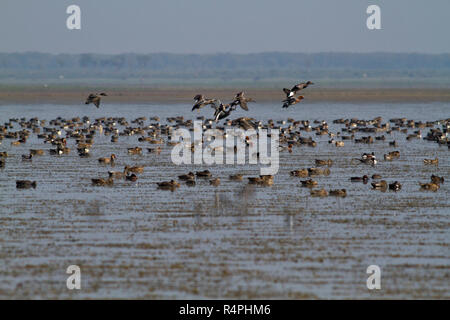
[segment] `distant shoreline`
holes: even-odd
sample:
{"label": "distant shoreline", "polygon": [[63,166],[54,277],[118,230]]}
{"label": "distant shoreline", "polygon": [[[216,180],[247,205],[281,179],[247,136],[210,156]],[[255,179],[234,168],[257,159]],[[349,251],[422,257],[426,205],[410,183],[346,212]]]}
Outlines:
{"label": "distant shoreline", "polygon": [[[249,97],[253,97],[258,102],[279,102],[285,97],[281,89],[245,88],[163,88],[140,87],[134,88],[128,86],[124,87],[110,87],[102,88],[97,86],[88,88],[76,87],[72,88],[60,87],[14,86],[0,86],[0,105],[13,104],[83,104],[88,93],[104,91],[108,93],[108,97],[104,98],[105,103],[118,103],[122,104],[131,103],[191,103],[195,94],[202,93],[208,97],[220,99],[224,102],[230,101],[236,92],[244,90]],[[369,103],[378,102],[390,102],[394,103],[409,102],[450,102],[450,89],[435,89],[431,88],[417,89],[408,88],[368,89],[361,89],[309,88],[302,93],[305,97],[304,103],[327,102]]]}

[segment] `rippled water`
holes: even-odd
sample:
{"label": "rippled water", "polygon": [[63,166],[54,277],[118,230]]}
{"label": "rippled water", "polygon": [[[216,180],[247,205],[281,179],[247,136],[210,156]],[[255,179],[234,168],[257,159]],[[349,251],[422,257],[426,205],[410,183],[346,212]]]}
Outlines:
{"label": "rippled water", "polygon": [[[418,182],[427,182],[432,173],[450,179],[449,149],[424,140],[407,141],[405,133],[393,132],[386,140],[367,145],[346,141],[344,147],[338,149],[328,143],[328,137],[301,132],[305,136],[311,136],[318,142],[317,147],[294,147],[294,153],[280,153],[280,169],[271,187],[248,187],[247,182],[234,182],[227,179],[230,173],[243,173],[246,177],[259,175],[259,165],[195,166],[174,166],[170,160],[171,147],[164,145],[160,154],[128,155],[127,146],[155,147],[137,140],[138,136],[120,137],[118,143],[112,144],[109,136],[96,135],[91,158],[80,158],[74,150],[68,155],[35,157],[31,163],[21,161],[21,156],[31,148],[55,148],[32,136],[25,145],[11,146],[10,139],[3,139],[0,150],[10,153],[5,169],[0,169],[0,298],[353,298],[450,298],[449,226],[450,202],[448,181],[436,193],[420,191]],[[394,116],[423,121],[450,118],[450,105],[443,103],[417,104],[305,104],[282,111],[278,104],[252,104],[249,113],[238,111],[235,116],[252,116],[259,120],[284,120],[288,118],[328,121],[332,133],[342,127],[331,123],[338,118],[370,119],[382,115],[384,123]],[[0,123],[16,117],[47,119],[81,117],[124,116],[129,121],[141,116],[159,116],[164,124],[166,117],[181,115],[192,119],[199,114],[190,112],[189,105],[104,105],[99,110],[91,106],[23,105],[1,106]],[[310,198],[309,189],[300,187],[300,179],[289,175],[290,170],[314,167],[314,158],[334,160],[330,176],[314,178],[326,189],[347,188],[347,198]],[[110,167],[98,163],[96,158],[108,156],[114,152],[118,159],[114,170],[122,170],[124,165],[145,165],[145,170],[136,183],[117,180],[112,188],[91,186],[91,178],[106,177]],[[184,185],[174,192],[157,189],[156,182],[168,180],[188,171],[208,169],[223,181],[219,187],[210,186],[208,180],[198,180],[195,188]],[[399,181],[404,186],[400,192],[381,192],[371,190],[370,184],[351,183],[348,177],[381,174],[388,182]],[[373,151],[381,160],[383,154],[395,150],[402,152],[400,159],[389,162],[382,161],[375,167],[350,164],[351,159]],[[69,291],[66,287],[66,267],[74,264],[81,267],[82,290]],[[369,291],[366,286],[366,268],[373,263],[382,269],[381,290]],[[15,179],[37,180],[37,189],[16,190]],[[439,157],[439,166],[425,166],[422,159]],[[392,139],[400,142],[397,148],[387,146]],[[211,109],[203,108],[200,115],[211,116]],[[70,139],[67,146],[75,150],[74,140]]]}

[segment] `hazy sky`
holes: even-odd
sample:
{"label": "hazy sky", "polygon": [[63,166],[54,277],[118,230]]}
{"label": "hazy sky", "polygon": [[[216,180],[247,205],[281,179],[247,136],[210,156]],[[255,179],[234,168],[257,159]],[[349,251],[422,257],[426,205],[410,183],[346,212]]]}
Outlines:
{"label": "hazy sky", "polygon": [[[0,0],[0,52],[33,51],[56,53],[78,53],[82,52],[109,53],[138,52],[208,53],[225,52],[242,53],[272,51],[307,52],[331,51],[362,52],[378,51],[401,52],[450,53],[450,0],[370,0],[163,0]],[[381,30],[368,30],[366,26],[366,7],[372,3],[381,7]],[[73,3],[81,7],[81,30],[68,30],[66,26],[66,8]]]}

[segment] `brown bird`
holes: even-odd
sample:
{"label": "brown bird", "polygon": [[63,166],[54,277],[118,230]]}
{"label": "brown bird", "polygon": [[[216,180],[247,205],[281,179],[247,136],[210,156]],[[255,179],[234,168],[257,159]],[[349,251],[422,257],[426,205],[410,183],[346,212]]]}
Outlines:
{"label": "brown bird", "polygon": [[284,108],[288,108],[289,106],[294,105],[298,103],[305,98],[303,97],[305,96],[300,95],[302,96],[294,97],[289,97],[281,102],[285,102],[284,103],[282,107]]}
{"label": "brown bird", "polygon": [[87,98],[85,103],[86,105],[92,103],[98,108],[99,108],[101,99],[101,96],[107,96],[107,94],[105,93],[100,93],[98,94],[90,94]]}
{"label": "brown bird", "polygon": [[306,81],[308,82],[303,82],[295,85],[295,86],[292,87],[292,89],[283,88],[283,90],[285,93],[287,98],[293,97],[293,95],[297,93],[297,92],[306,88],[310,85],[313,85],[314,83],[310,81]]}
{"label": "brown bird", "polygon": [[255,102],[252,98],[248,98],[244,96],[244,92],[242,91],[237,93],[233,101],[230,105],[233,106],[238,105],[243,109],[247,111],[249,110],[248,107],[247,103],[250,102]]}
{"label": "brown bird", "polygon": [[21,189],[23,189],[36,188],[37,184],[36,185],[36,181],[22,180],[16,180],[16,188]]}
{"label": "brown bird", "polygon": [[91,179],[93,185],[98,186],[104,186],[108,185],[109,186],[113,185],[114,182],[112,178],[110,177],[106,179],[100,178],[95,178]]}
{"label": "brown bird", "polygon": [[214,99],[208,99],[203,96],[205,95],[199,94],[198,94],[194,97],[195,103],[193,106],[191,111],[198,110],[199,110],[205,106],[208,105],[214,105],[214,103],[218,100]]}
{"label": "brown bird", "polygon": [[98,159],[98,162],[101,163],[105,164],[114,163],[114,162],[116,158],[115,154],[111,154],[111,155],[108,159],[107,157],[101,158]]}

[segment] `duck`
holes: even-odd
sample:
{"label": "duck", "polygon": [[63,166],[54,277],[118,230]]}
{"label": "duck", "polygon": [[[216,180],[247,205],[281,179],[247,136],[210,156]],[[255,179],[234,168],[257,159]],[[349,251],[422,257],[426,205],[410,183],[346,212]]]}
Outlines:
{"label": "duck", "polygon": [[318,183],[318,182],[311,179],[307,179],[309,180],[302,180],[300,181],[303,187],[313,187],[317,185]]}
{"label": "duck", "polygon": [[384,160],[387,161],[392,161],[392,160],[400,157],[400,152],[398,151],[393,151],[391,152],[387,153],[389,154],[384,154]]}
{"label": "duck", "polygon": [[4,168],[6,164],[6,161],[2,158],[0,158],[0,168]]}
{"label": "duck", "polygon": [[30,149],[30,154],[34,155],[32,156],[39,155],[44,155],[44,150],[40,149]]}
{"label": "duck", "polygon": [[178,176],[179,179],[184,181],[191,180],[195,178],[195,174],[192,172],[187,173],[189,174],[185,174]]}
{"label": "duck", "polygon": [[125,178],[127,181],[137,181],[138,177],[133,173],[129,175],[126,175]]}
{"label": "duck", "polygon": [[370,177],[374,180],[377,180],[382,178],[381,175],[377,174],[374,174]]}
{"label": "duck", "polygon": [[389,185],[389,189],[394,191],[398,191],[401,190],[401,186],[402,188],[401,184],[397,181],[394,182],[390,184]]}
{"label": "duck", "polygon": [[434,183],[432,182],[430,183],[419,183],[420,186],[422,190],[437,191],[440,187],[440,185],[438,183]]}
{"label": "duck", "polygon": [[135,166],[131,167],[129,166],[125,166],[124,170],[127,174],[128,172],[139,173],[143,173],[144,169],[144,167],[142,166]]}
{"label": "duck", "polygon": [[352,177],[351,176],[350,181],[355,182],[360,182],[367,183],[369,179],[367,175],[365,175],[361,177]]}
{"label": "duck", "polygon": [[331,166],[333,163],[334,162],[330,159],[327,160],[315,159],[315,165],[318,166]]}
{"label": "duck", "polygon": [[77,148],[78,154],[81,157],[90,157],[90,150],[88,148],[84,147],[80,148]]}
{"label": "duck", "polygon": [[232,103],[229,105],[232,106],[239,105],[243,110],[248,111],[249,111],[247,103],[250,102],[254,102],[256,101],[251,98],[248,98],[244,96],[244,92],[242,91],[236,94],[234,99]]}
{"label": "duck", "polygon": [[140,147],[135,147],[133,148],[128,148],[127,150],[129,155],[130,154],[141,154],[142,152],[142,148]]}
{"label": "duck", "polygon": [[113,185],[114,181],[111,177],[110,177],[106,179],[100,178],[92,178],[91,180],[93,185],[98,186],[109,186]]}
{"label": "duck", "polygon": [[283,102],[283,104],[282,108],[289,108],[289,107],[298,103],[305,98],[303,97],[305,96],[301,95],[297,97],[289,97],[281,102]]}
{"label": "duck", "polygon": [[321,190],[310,190],[310,195],[313,197],[324,197],[328,196],[328,192],[324,189],[319,189]]}
{"label": "duck", "polygon": [[330,173],[330,169],[326,168],[325,169],[315,168],[308,168],[308,172],[309,176],[317,176],[321,175],[328,176]]}
{"label": "duck", "polygon": [[114,154],[110,154],[112,155],[108,158],[105,157],[101,158],[98,159],[98,162],[101,163],[105,164],[114,163],[115,159],[116,159],[116,155]]}
{"label": "duck", "polygon": [[198,110],[198,111],[202,108],[207,105],[211,105],[215,104],[217,100],[216,99],[212,99],[204,98],[206,97],[202,94],[197,94],[194,98],[195,103],[194,104],[191,111]]}
{"label": "duck", "polygon": [[16,188],[19,189],[26,189],[33,188],[35,189],[37,185],[36,181],[24,180],[16,180]]}
{"label": "duck", "polygon": [[330,190],[329,193],[330,196],[345,197],[346,197],[347,194],[346,189],[338,189],[334,190]]}
{"label": "duck", "polygon": [[423,160],[424,164],[433,165],[438,165],[439,161],[437,157],[434,159],[425,159]]}
{"label": "duck", "polygon": [[196,181],[193,179],[190,179],[186,180],[186,185],[190,186],[194,186],[196,185]]}
{"label": "duck", "polygon": [[291,177],[292,176],[301,177],[307,177],[309,176],[309,172],[308,169],[297,169],[299,170],[294,170],[290,172]]}
{"label": "duck", "polygon": [[373,189],[382,190],[386,190],[387,188],[387,182],[384,180],[382,180],[378,182],[372,182],[371,184]]}
{"label": "duck", "polygon": [[87,105],[91,103],[92,103],[98,108],[99,108],[102,96],[107,96],[107,94],[103,92],[98,94],[93,94],[91,93],[87,98],[85,102],[86,106]]}
{"label": "duck", "polygon": [[307,82],[303,82],[295,85],[292,87],[292,89],[283,88],[283,92],[285,93],[287,98],[291,97],[299,91],[305,89],[310,85],[313,85],[314,83],[308,80]]}
{"label": "duck", "polygon": [[207,178],[212,176],[211,172],[209,170],[205,170],[203,171],[197,171],[196,174],[197,177],[203,177]]}
{"label": "duck", "polygon": [[431,180],[433,183],[440,184],[442,183],[443,185],[444,181],[444,177],[440,177],[435,175],[431,175]]}
{"label": "duck", "polygon": [[242,181],[243,179],[243,175],[241,174],[234,174],[236,175],[230,175],[229,178],[231,181]]}
{"label": "duck", "polygon": [[127,176],[127,172],[126,167],[123,172],[119,171],[108,171],[108,173],[109,177],[114,178],[123,178]]}
{"label": "duck", "polygon": [[209,181],[210,183],[210,185],[215,186],[219,186],[220,184],[220,178],[216,178],[214,179],[213,179]]}
{"label": "duck", "polygon": [[50,156],[51,155],[62,155],[64,153],[62,149],[60,149],[62,148],[58,146],[56,149],[49,149]]}
{"label": "duck", "polygon": [[155,148],[147,148],[148,152],[151,153],[160,154],[162,149],[160,148],[162,147],[159,147]]}
{"label": "duck", "polygon": [[163,189],[170,189],[172,190],[177,188],[180,187],[180,183],[177,182],[173,180],[169,180],[171,181],[157,182],[158,188]]}
{"label": "duck", "polygon": [[22,155],[22,161],[32,161],[33,154],[32,156],[31,152],[29,155]]}

